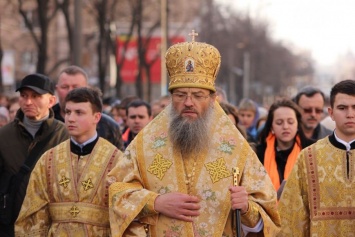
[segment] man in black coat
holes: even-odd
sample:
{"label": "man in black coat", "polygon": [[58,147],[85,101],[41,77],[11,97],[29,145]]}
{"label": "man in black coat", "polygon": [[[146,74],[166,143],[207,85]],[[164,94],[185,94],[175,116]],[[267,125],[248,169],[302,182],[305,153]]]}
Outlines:
{"label": "man in black coat", "polygon": [[20,107],[14,120],[0,129],[0,227],[0,237],[10,237],[14,236],[14,223],[18,215],[25,196],[30,174],[37,161],[44,152],[69,138],[67,130],[62,122],[55,119],[54,114],[51,108],[56,102],[56,98],[54,95],[54,85],[49,78],[41,74],[30,74],[25,77],[16,91],[20,92],[19,102]]}

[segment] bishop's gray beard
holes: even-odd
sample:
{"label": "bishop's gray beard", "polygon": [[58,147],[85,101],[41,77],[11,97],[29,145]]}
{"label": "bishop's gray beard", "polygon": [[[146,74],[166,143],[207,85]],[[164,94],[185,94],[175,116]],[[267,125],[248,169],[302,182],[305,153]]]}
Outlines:
{"label": "bishop's gray beard", "polygon": [[198,154],[209,146],[210,136],[209,131],[213,109],[211,105],[203,115],[195,120],[191,121],[187,118],[181,116],[175,109],[171,104],[169,111],[170,116],[169,127],[169,135],[172,142],[175,147],[179,148],[183,156],[187,156],[193,154]]}

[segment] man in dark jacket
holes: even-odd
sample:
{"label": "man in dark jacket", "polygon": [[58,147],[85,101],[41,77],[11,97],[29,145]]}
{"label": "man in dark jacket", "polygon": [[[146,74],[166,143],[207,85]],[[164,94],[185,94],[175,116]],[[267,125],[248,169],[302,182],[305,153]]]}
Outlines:
{"label": "man in dark jacket", "polygon": [[314,142],[319,140],[327,136],[332,134],[332,131],[328,129],[320,123],[324,116],[324,109],[325,97],[323,92],[319,89],[312,86],[306,86],[299,91],[293,100],[301,108],[302,116],[302,129],[304,133],[307,138],[313,140]]}
{"label": "man in dark jacket", "polygon": [[127,148],[130,143],[135,137],[152,119],[152,112],[150,104],[145,101],[141,100],[134,100],[127,105],[126,112],[127,119],[126,121],[128,128],[122,136],[124,143],[124,147]]}
{"label": "man in dark jacket", "polygon": [[[85,71],[81,68],[77,66],[72,65],[62,70],[59,75],[56,87],[56,90],[59,101],[53,108],[55,114],[55,118],[59,120],[64,122],[64,104],[65,98],[68,93],[75,88],[84,87],[88,87],[88,77]],[[123,150],[123,143],[119,126],[114,119],[107,115],[103,113],[97,127],[97,131],[99,136],[104,138],[110,142],[118,148],[118,149]]]}
{"label": "man in dark jacket", "polygon": [[14,223],[20,210],[25,194],[30,174],[36,162],[43,153],[49,149],[68,139],[69,135],[63,123],[53,118],[54,114],[51,108],[56,102],[56,98],[54,95],[54,86],[48,77],[41,74],[30,74],[22,80],[20,86],[16,91],[20,91],[20,96],[19,101],[20,107],[13,122],[10,123],[0,129],[0,227],[0,236],[14,236]]}

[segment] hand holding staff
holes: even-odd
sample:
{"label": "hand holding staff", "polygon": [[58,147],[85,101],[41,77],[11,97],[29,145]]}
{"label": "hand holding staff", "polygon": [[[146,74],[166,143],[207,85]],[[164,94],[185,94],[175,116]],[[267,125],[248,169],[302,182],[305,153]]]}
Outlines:
{"label": "hand holding staff", "polygon": [[[241,223],[240,210],[238,209],[235,210],[236,222],[236,235],[237,237],[241,237]],[[234,167],[236,168],[232,168],[233,174],[233,184],[234,186],[238,186],[239,169],[240,168]]]}

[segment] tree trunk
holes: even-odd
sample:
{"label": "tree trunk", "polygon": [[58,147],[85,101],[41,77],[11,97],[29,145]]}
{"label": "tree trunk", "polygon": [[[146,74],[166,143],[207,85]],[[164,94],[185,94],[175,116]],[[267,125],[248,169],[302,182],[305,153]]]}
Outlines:
{"label": "tree trunk", "polygon": [[46,67],[47,55],[48,39],[47,34],[48,36],[48,31],[49,19],[47,18],[48,10],[48,6],[49,0],[37,0],[38,6],[38,14],[39,24],[41,31],[40,40],[37,45],[38,51],[37,71],[36,72],[44,74],[46,73]]}
{"label": "tree trunk", "polygon": [[137,45],[138,63],[138,73],[136,79],[135,86],[136,84],[136,93],[138,97],[143,98],[143,94],[142,81],[143,81],[142,76],[143,64],[144,66],[145,58],[144,60],[145,51],[143,47],[142,30],[142,24],[143,24],[142,20],[143,14],[142,16],[143,6],[142,0],[139,0],[137,4],[138,4],[137,9],[137,19],[136,23],[137,27]]}
{"label": "tree trunk", "polygon": [[108,57],[107,52],[106,31],[107,33],[106,26],[106,14],[107,0],[102,0],[101,2],[96,5],[98,13],[97,19],[99,28],[99,41],[97,46],[98,60],[98,68],[99,86],[103,94],[105,94],[105,82],[106,78],[107,60]]}
{"label": "tree trunk", "polygon": [[2,66],[1,68],[3,56],[4,54],[3,49],[1,43],[1,39],[0,41],[0,93],[3,93],[4,91],[3,79],[2,70]]}

